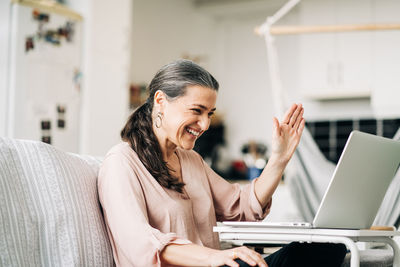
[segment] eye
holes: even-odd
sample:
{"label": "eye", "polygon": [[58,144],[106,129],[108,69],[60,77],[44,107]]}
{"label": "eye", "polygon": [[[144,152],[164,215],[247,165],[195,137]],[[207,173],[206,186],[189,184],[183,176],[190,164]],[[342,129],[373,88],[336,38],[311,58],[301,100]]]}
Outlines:
{"label": "eye", "polygon": [[214,112],[210,112],[209,114],[208,112],[208,116],[209,118],[213,116],[214,114]]}
{"label": "eye", "polygon": [[194,113],[199,114],[201,114],[201,110],[199,109],[194,109],[196,108],[192,109],[191,109]]}

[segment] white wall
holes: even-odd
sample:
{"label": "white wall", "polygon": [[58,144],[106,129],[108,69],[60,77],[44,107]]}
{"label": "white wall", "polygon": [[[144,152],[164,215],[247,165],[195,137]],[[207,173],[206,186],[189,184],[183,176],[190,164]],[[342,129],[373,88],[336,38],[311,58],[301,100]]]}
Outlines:
{"label": "white wall", "polygon": [[[217,41],[219,45],[216,54],[219,58],[219,65],[218,72],[220,77],[221,89],[219,93],[217,107],[225,114],[226,132],[229,153],[233,159],[241,157],[241,147],[250,140],[254,140],[269,144],[271,139],[272,127],[272,119],[277,113],[275,109],[270,88],[270,84],[265,43],[263,38],[254,34],[254,28],[262,24],[268,16],[276,12],[277,6],[263,6],[262,10],[258,8],[241,13],[235,12],[231,15],[220,17],[217,25],[218,34]],[[290,88],[294,79],[297,75],[298,53],[297,38],[288,37],[282,40],[277,40],[277,44],[282,61],[289,63],[285,67],[285,72],[282,72],[284,85]],[[292,16],[284,19],[282,24],[297,24],[297,10],[294,10]],[[292,95],[291,101],[300,102],[296,95]]]}
{"label": "white wall", "polygon": [[[400,117],[400,105],[398,105],[400,77],[400,52],[397,48],[400,43],[400,31],[363,32],[276,36],[275,40],[279,58],[280,70],[283,86],[288,93],[291,102],[301,102],[305,104],[306,110],[305,116],[307,120],[330,119],[346,119],[372,117]],[[265,48],[262,37],[255,40],[252,34],[252,27],[259,25],[266,16],[275,12],[271,6],[271,11],[266,10],[261,14],[260,10],[246,10],[246,15],[231,14],[223,16],[220,22],[219,45],[227,49],[223,50],[224,56],[218,61],[222,62],[221,75],[225,79],[222,84],[229,84],[229,90],[233,93],[240,91],[243,86],[238,80],[247,79],[251,81],[252,88],[247,98],[264,98],[269,89],[268,72],[266,77],[260,77],[261,62],[266,62]],[[277,25],[292,24],[297,25],[352,24],[397,22],[400,2],[392,0],[355,0],[351,1],[341,0],[304,0],[280,21]],[[257,136],[254,126],[244,129],[244,121],[248,122],[249,114],[237,112],[238,107],[248,110],[255,110],[255,100],[243,102],[239,105],[230,96],[225,99],[221,90],[219,101],[222,105],[231,106],[227,109],[232,119],[228,126],[236,125],[234,134],[228,133],[228,139],[232,145],[232,153],[238,150],[238,141]],[[372,94],[371,99],[361,99],[338,101],[311,101],[307,96],[310,91],[323,92],[334,89],[350,90],[370,90]],[[341,70],[341,84],[335,88],[329,82],[334,71],[335,63]],[[270,114],[262,105],[256,110],[268,118],[272,115],[273,103],[266,103],[272,112]],[[240,59],[235,67],[242,68],[241,77],[228,68],[236,58]],[[261,121],[261,117],[253,111],[254,120]],[[270,126],[266,128],[258,128],[262,131],[267,130],[268,141]],[[248,59],[240,58],[244,54]],[[246,62],[254,58],[251,64]]]}
{"label": "white wall", "polygon": [[[253,28],[264,21],[265,16],[263,11],[271,10],[271,5],[263,3],[254,5],[255,1],[245,8],[246,4],[239,4],[196,6],[191,2],[186,0],[169,0],[166,6],[162,0],[155,1],[134,0],[132,59],[132,81],[138,83],[144,82],[149,83],[157,70],[163,65],[182,56],[185,53],[206,58],[199,63],[212,73],[220,83],[220,89],[217,104],[217,112],[224,116],[226,127],[226,136],[230,155],[234,158],[240,157],[240,147],[250,139],[260,140],[266,142],[270,134],[272,115],[269,93],[266,89],[268,82],[263,40],[253,34]],[[258,13],[256,17],[251,14],[242,16],[248,12]]]}
{"label": "white wall", "polygon": [[224,19],[218,26],[220,33],[217,39],[220,44],[220,49],[219,53],[221,58],[219,73],[221,86],[218,98],[217,109],[224,114],[226,129],[226,137],[229,153],[234,158],[239,158],[242,145],[250,140],[255,140],[264,142],[268,142],[271,128],[271,122],[273,110],[271,98],[271,93],[267,90],[269,81],[266,60],[266,54],[263,40],[253,34],[252,29],[263,21],[259,19]]}
{"label": "white wall", "polygon": [[[121,0],[112,2],[103,0],[71,0],[66,3],[84,16],[83,86],[82,135],[81,152],[102,155],[115,143],[119,141],[119,132],[127,117],[128,85],[130,81],[148,83],[159,67],[187,53],[193,56],[203,56],[204,60],[200,64],[213,73],[221,85],[217,106],[218,111],[225,116],[227,129],[227,139],[232,158],[239,157],[242,144],[250,139],[254,139],[269,142],[273,112],[273,105],[270,94],[264,40],[252,34],[253,27],[262,23],[267,15],[273,13],[284,1],[273,1],[275,5],[265,6],[265,1],[253,1],[231,4],[195,6],[192,1],[182,0],[134,0]],[[374,64],[371,71],[374,78],[373,86],[377,88],[371,105],[370,101],[306,102],[306,117],[311,119],[341,117],[368,116],[375,115],[377,108],[383,111],[389,103],[386,114],[394,114],[399,111],[395,106],[399,97],[398,80],[400,56],[397,48],[400,41],[399,32],[372,33],[372,60]],[[306,56],[301,52],[305,44],[303,40],[296,35],[276,38],[280,62],[283,83],[290,93],[291,101],[297,102],[303,99],[300,86],[303,75],[302,71],[315,62],[305,60]],[[341,9],[351,14],[343,23],[358,22],[369,12],[367,18],[379,22],[398,22],[399,1],[391,0],[368,0],[365,8],[357,8],[365,2],[359,0],[350,2],[341,0],[337,2]],[[325,17],[340,23],[332,14],[327,15],[327,5],[330,1],[307,0],[285,17],[281,24],[297,24],[302,22],[306,13],[308,21],[324,22]],[[8,1],[1,1],[0,36],[0,134],[4,134],[5,114],[5,82],[6,56],[8,12]],[[366,40],[361,39],[352,41],[351,47],[356,47]],[[316,53],[322,54],[324,47],[317,47]],[[128,42],[133,31],[132,43]]]}
{"label": "white wall", "polygon": [[[120,141],[119,133],[124,124],[128,114],[128,92],[130,77],[130,65],[132,17],[132,0],[109,1],[101,0],[68,0],[66,5],[83,15],[84,19],[84,45],[82,63],[84,76],[82,88],[82,119],[80,153],[104,156],[111,146]],[[6,85],[8,45],[9,17],[10,13],[9,9],[10,1],[0,1],[0,136],[6,135],[6,130],[7,98]]]}
{"label": "white wall", "polygon": [[[398,103],[400,91],[400,49],[398,51],[400,31],[388,31],[384,32],[375,32],[279,36],[275,38],[279,58],[280,70],[283,86],[288,93],[290,102],[302,102],[305,106],[305,116],[307,120],[360,118],[371,117],[400,117],[400,107]],[[218,45],[219,67],[218,71],[222,87],[219,94],[218,107],[226,113],[227,133],[230,155],[238,158],[240,146],[248,139],[262,140],[269,144],[271,128],[270,120],[274,113],[267,70],[265,65],[267,60],[263,39],[253,35],[252,30],[254,26],[260,25],[267,15],[276,11],[264,12],[247,10],[247,15],[231,14],[218,19]],[[289,24],[344,24],[398,22],[399,1],[387,0],[356,0],[352,1],[340,0],[308,0],[302,2],[278,23],[278,25]],[[338,64],[342,70],[342,80],[341,89],[356,90],[370,89],[372,93],[371,100],[360,99],[332,101],[311,101],[306,97],[308,89],[319,91],[329,90],[327,82],[330,64]]]}
{"label": "white wall", "polygon": [[185,0],[154,0],[150,1],[146,0],[135,0],[133,11],[133,28],[132,51],[132,81],[136,83],[149,83],[158,69],[165,64],[180,58],[185,54],[193,56],[201,56],[203,60],[198,63],[212,72],[213,72],[214,60],[211,53],[215,51],[215,24],[214,19],[197,12],[191,1]]}
{"label": "white wall", "polygon": [[132,0],[109,1],[103,0],[96,0],[76,1],[68,1],[69,6],[81,13],[84,17],[83,73],[84,77],[83,83],[81,147],[81,153],[96,155],[104,155],[112,146],[120,141],[119,133],[123,126],[128,114],[128,95],[130,68],[132,14]]}
{"label": "white wall", "polygon": [[10,7],[10,1],[0,1],[0,136],[5,136],[7,131],[6,128],[7,124],[6,120],[7,116],[7,82],[8,60],[9,31]]}

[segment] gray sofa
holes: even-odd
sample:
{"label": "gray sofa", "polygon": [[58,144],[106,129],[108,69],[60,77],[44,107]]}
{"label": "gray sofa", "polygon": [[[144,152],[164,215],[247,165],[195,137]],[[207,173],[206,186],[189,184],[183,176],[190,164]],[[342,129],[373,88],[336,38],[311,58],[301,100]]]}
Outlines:
{"label": "gray sofa", "polygon": [[[10,139],[0,137],[0,266],[13,266],[17,267],[34,266],[114,266],[111,248],[102,215],[97,193],[97,175],[101,160],[97,158],[62,152],[54,147],[41,142]],[[392,252],[388,250],[368,250],[361,253],[362,262],[360,266],[392,266]],[[347,258],[343,266],[349,266],[349,254]]]}
{"label": "gray sofa", "polygon": [[93,157],[71,154],[60,151],[54,147],[40,142],[16,140],[4,138],[0,138],[0,266],[114,266],[112,252],[100,208],[97,193],[97,173],[101,161]]}

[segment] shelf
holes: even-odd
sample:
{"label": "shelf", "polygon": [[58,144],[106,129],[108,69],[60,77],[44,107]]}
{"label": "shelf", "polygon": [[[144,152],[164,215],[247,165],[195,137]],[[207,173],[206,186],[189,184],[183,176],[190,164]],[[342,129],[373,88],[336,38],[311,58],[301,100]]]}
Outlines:
{"label": "shelf", "polygon": [[366,99],[370,99],[371,97],[371,91],[367,90],[362,91],[340,90],[329,90],[331,91],[311,92],[304,93],[305,98],[316,101],[327,101],[346,100],[353,100]]}

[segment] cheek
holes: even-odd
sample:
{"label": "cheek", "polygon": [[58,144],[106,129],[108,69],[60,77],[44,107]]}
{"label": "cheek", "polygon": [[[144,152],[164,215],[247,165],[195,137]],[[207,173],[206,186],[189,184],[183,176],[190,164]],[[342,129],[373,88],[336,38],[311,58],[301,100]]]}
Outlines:
{"label": "cheek", "polygon": [[209,116],[207,125],[206,130],[208,130],[211,124],[211,116],[210,118]]}
{"label": "cheek", "polygon": [[172,120],[171,120],[169,125],[168,126],[168,132],[169,132],[171,136],[173,136],[178,139],[182,136],[184,135],[187,124],[182,118],[176,118]]}

